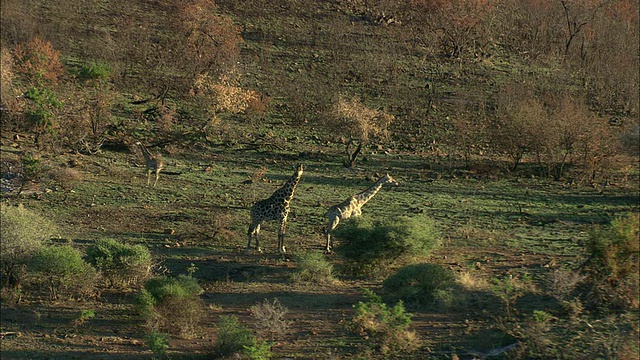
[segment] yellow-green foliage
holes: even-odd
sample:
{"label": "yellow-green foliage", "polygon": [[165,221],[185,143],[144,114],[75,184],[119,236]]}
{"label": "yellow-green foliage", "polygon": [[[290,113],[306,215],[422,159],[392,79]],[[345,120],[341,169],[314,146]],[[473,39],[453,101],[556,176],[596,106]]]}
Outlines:
{"label": "yellow-green foliage", "polygon": [[96,293],[96,289],[98,277],[97,271],[89,264],[84,261],[81,252],[68,245],[50,246],[41,248],[30,260],[28,265],[28,269],[32,276],[31,280],[34,285],[45,284],[49,289],[52,300],[62,295],[70,297],[82,297],[91,296]]}
{"label": "yellow-green foliage", "polygon": [[292,280],[295,282],[330,283],[336,280],[333,275],[333,265],[326,260],[322,253],[315,251],[308,251],[297,256],[297,271],[292,276]]}
{"label": "yellow-green foliage", "polygon": [[24,264],[35,253],[44,246],[44,242],[49,239],[54,235],[56,228],[53,223],[46,218],[22,206],[12,206],[2,203],[0,206],[0,214],[1,224],[0,229],[1,239],[0,243],[1,255],[0,259],[2,280],[2,286],[13,285],[19,284]]}
{"label": "yellow-green foliage", "polygon": [[119,284],[125,284],[142,280],[149,276],[151,270],[152,260],[150,252],[145,246],[140,244],[132,245],[119,242],[113,239],[100,239],[87,249],[87,253],[90,263],[96,267],[108,280],[112,285]]}

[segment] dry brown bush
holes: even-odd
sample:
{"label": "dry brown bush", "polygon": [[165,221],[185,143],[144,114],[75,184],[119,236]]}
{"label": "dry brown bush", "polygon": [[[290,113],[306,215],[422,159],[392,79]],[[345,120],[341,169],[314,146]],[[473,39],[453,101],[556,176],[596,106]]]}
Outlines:
{"label": "dry brown bush", "polygon": [[[347,99],[340,97],[333,105],[326,120],[325,125],[332,129],[335,134],[346,138],[346,152],[349,160],[344,164],[350,167],[355,166],[356,159],[361,150],[362,146],[370,142],[371,138],[384,139],[388,136],[388,127],[394,119],[394,116],[381,110],[370,109],[366,106],[357,98]],[[356,147],[354,151],[353,146]]]}
{"label": "dry brown bush", "polygon": [[475,56],[484,51],[489,39],[488,33],[489,28],[488,24],[495,7],[496,0],[476,0],[472,1],[458,0],[411,0],[406,4],[414,18],[416,31],[420,33],[426,30],[435,34],[441,52],[449,57],[456,58],[469,54]]}
{"label": "dry brown bush", "polygon": [[289,328],[289,322],[285,318],[289,310],[276,298],[271,301],[266,299],[261,303],[255,305],[250,308],[250,312],[256,321],[256,326],[258,334],[261,338],[274,340],[283,337],[287,332]]}
{"label": "dry brown bush", "polygon": [[191,73],[195,75],[199,74],[216,72],[219,76],[235,66],[240,56],[240,45],[242,41],[240,34],[240,28],[227,16],[220,14],[217,4],[212,0],[197,0],[195,1],[184,1],[177,5],[178,9],[178,21],[186,36],[188,56],[187,60],[192,64],[193,68]]}
{"label": "dry brown bush", "polygon": [[64,72],[63,64],[60,59],[60,53],[54,49],[52,44],[48,41],[36,36],[28,42],[16,45],[13,52],[15,61],[15,72],[30,80],[34,85],[39,84],[48,84],[53,85],[57,84]]}

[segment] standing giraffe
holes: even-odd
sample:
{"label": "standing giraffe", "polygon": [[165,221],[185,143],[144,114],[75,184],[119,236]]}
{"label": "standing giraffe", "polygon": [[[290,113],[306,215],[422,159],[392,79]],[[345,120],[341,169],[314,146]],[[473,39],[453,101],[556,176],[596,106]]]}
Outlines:
{"label": "standing giraffe", "polygon": [[290,203],[294,195],[295,188],[299,182],[303,172],[303,167],[300,163],[296,168],[294,173],[291,178],[268,198],[257,202],[251,207],[251,223],[248,230],[248,235],[247,254],[249,254],[252,237],[255,237],[255,243],[256,249],[260,252],[261,250],[259,246],[258,235],[260,228],[260,224],[264,221],[276,220],[279,224],[278,239],[278,250],[280,254],[284,254],[286,250],[283,243],[286,227],[287,218],[290,211]]}
{"label": "standing giraffe", "polygon": [[148,178],[147,181],[147,186],[151,185],[150,184],[150,180],[151,172],[155,172],[155,181],[153,185],[155,187],[159,178],[159,174],[164,165],[162,161],[159,157],[152,154],[140,141],[135,144],[139,146],[145,159],[146,166]]}
{"label": "standing giraffe", "polygon": [[328,224],[325,230],[326,232],[326,252],[331,253],[331,236],[332,232],[338,225],[341,220],[345,220],[351,217],[361,216],[362,212],[362,206],[365,204],[375,196],[385,184],[392,184],[397,186],[398,182],[392,178],[389,174],[382,177],[372,186],[359,194],[353,195],[344,201],[329,208],[329,209],[325,216],[328,218]]}

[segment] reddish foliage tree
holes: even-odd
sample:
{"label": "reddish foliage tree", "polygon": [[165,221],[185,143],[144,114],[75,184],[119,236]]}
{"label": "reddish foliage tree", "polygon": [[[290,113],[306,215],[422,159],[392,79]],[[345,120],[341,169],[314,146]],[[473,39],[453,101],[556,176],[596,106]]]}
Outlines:
{"label": "reddish foliage tree", "polygon": [[59,52],[54,49],[51,43],[37,36],[30,41],[24,44],[17,44],[14,50],[15,68],[17,73],[24,76],[36,84],[46,83],[56,85],[64,71]]}

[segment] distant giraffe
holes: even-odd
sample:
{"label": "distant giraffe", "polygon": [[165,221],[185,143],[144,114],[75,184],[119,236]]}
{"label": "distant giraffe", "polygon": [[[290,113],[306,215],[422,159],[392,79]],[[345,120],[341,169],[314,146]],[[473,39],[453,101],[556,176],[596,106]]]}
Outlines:
{"label": "distant giraffe", "polygon": [[325,216],[328,218],[328,224],[325,230],[326,238],[326,252],[331,253],[331,236],[332,232],[338,225],[340,221],[353,217],[360,216],[362,213],[362,206],[365,204],[379,192],[383,185],[388,184],[398,185],[397,181],[393,179],[390,175],[387,174],[382,177],[372,186],[366,190],[358,194],[349,197],[349,198],[342,202],[329,208],[329,209]]}
{"label": "distant giraffe", "polygon": [[278,240],[278,252],[283,255],[286,251],[283,241],[286,230],[286,223],[288,215],[290,211],[290,203],[294,195],[296,187],[299,182],[303,172],[303,167],[300,163],[296,168],[294,173],[291,178],[268,198],[257,202],[251,207],[251,223],[248,230],[248,235],[247,254],[249,254],[252,237],[255,237],[255,245],[257,250],[261,251],[259,245],[258,236],[260,229],[260,224],[265,221],[275,220],[279,223]]}
{"label": "distant giraffe", "polygon": [[162,161],[159,157],[152,154],[140,141],[135,144],[139,146],[145,159],[146,166],[148,178],[147,179],[147,187],[150,183],[151,172],[155,172],[155,181],[153,185],[155,187],[159,178],[159,174],[162,169],[164,165]]}

